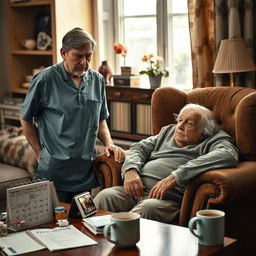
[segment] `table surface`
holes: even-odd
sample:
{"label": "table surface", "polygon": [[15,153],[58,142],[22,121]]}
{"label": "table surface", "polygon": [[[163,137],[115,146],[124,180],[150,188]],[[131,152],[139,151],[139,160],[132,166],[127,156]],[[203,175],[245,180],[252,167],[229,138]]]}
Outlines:
{"label": "table surface", "polygon": [[[158,222],[141,218],[140,221],[140,240],[135,247],[128,249],[122,249],[118,248],[112,243],[105,239],[103,235],[94,235],[83,225],[81,219],[75,219],[69,220],[74,226],[90,237],[96,240],[99,243],[96,245],[77,248],[51,252],[47,249],[25,254],[22,255],[33,256],[47,256],[51,255],[60,256],[82,256],[80,255],[93,256],[152,256],[150,255],[172,256],[207,255],[234,255],[234,253],[236,248],[237,240],[225,237],[224,242],[224,246],[216,247],[199,246],[197,238],[191,234],[188,228]],[[97,210],[96,215],[101,215],[108,214],[109,212]],[[55,223],[51,223],[48,225],[55,225]]]}

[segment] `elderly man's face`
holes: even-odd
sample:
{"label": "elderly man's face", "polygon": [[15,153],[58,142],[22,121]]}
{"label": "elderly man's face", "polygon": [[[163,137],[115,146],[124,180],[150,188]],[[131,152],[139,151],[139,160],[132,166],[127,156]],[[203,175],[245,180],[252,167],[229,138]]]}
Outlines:
{"label": "elderly man's face", "polygon": [[178,121],[175,130],[174,134],[174,138],[176,143],[179,147],[183,147],[187,145],[197,144],[200,140],[202,138],[202,134],[199,132],[199,128],[201,119],[201,115],[196,110],[192,109],[187,109],[183,111],[183,113],[179,116]]}
{"label": "elderly man's face", "polygon": [[78,49],[72,49],[68,51],[64,51],[64,49],[61,49],[61,54],[63,58],[64,62],[65,70],[66,68],[67,72],[73,76],[77,76],[78,77],[83,75],[89,67],[93,51],[92,49],[92,45],[89,43]]}

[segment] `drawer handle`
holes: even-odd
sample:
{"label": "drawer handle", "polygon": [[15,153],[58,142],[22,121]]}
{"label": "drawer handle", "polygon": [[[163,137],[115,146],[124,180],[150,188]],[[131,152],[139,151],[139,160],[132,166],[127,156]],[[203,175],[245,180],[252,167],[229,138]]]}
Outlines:
{"label": "drawer handle", "polygon": [[148,94],[142,94],[142,98],[146,99],[150,98],[150,95]]}
{"label": "drawer handle", "polygon": [[122,92],[116,92],[115,91],[114,96],[118,97],[122,96]]}

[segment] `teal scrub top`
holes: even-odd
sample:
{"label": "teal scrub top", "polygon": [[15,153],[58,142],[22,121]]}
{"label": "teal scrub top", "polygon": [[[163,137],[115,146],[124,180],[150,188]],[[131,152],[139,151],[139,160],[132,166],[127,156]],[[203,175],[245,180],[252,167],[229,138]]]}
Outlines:
{"label": "teal scrub top", "polygon": [[20,110],[23,120],[28,121],[35,119],[38,125],[39,136],[42,149],[37,171],[37,178],[45,178],[54,181],[55,185],[58,190],[74,192],[93,188],[98,185],[97,179],[91,169],[92,161],[96,155],[95,146],[99,125],[99,121],[107,119],[109,115],[106,99],[104,80],[103,76],[97,72],[89,69],[81,79],[80,88],[75,85],[64,68],[64,63],[62,62],[47,68],[34,76],[28,92]]}

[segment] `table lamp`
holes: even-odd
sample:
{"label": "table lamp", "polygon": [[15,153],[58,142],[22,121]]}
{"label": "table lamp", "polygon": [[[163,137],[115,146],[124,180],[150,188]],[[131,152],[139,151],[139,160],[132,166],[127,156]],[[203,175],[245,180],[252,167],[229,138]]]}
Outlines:
{"label": "table lamp", "polygon": [[246,46],[245,42],[243,38],[237,38],[233,39],[228,39],[222,40],[220,46],[215,63],[212,73],[230,73],[231,79],[231,87],[234,87],[234,73],[239,72],[245,72],[252,71],[256,69],[254,62]]}

